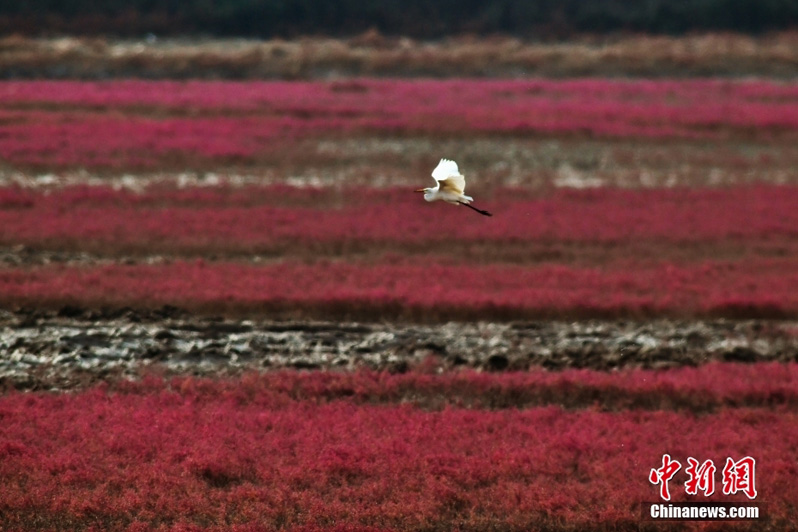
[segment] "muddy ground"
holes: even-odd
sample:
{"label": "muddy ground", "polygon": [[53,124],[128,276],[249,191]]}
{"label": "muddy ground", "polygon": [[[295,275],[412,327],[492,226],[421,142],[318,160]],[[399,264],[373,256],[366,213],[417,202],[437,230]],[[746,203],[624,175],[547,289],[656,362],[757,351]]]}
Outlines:
{"label": "muddy ground", "polygon": [[546,42],[503,36],[480,37],[472,35],[423,41],[397,36],[389,37],[372,30],[348,39],[307,37],[291,40],[215,39],[186,37],[161,39],[152,34],[142,40],[73,37],[29,38],[14,34],[0,38],[0,78],[97,79],[138,77],[152,79],[330,79],[367,76],[480,77],[645,77],[722,76],[739,77],[762,76],[790,79],[796,75],[796,32],[769,33],[760,37],[726,33],[673,36],[624,35],[608,36],[585,36],[570,42]]}
{"label": "muddy ground", "polygon": [[574,367],[607,370],[631,367],[662,368],[700,364],[711,361],[798,361],[798,321],[622,321],[471,323],[451,323],[430,325],[407,323],[339,323],[331,321],[254,321],[192,316],[170,307],[148,313],[132,310],[100,311],[66,307],[58,311],[0,311],[0,389],[69,389],[108,379],[137,378],[146,373],[206,375],[230,375],[250,370],[263,371],[283,368],[352,370],[362,367],[399,372],[412,370],[417,364],[429,364],[431,357],[438,369],[474,368],[489,371],[509,371],[540,367],[555,370]]}

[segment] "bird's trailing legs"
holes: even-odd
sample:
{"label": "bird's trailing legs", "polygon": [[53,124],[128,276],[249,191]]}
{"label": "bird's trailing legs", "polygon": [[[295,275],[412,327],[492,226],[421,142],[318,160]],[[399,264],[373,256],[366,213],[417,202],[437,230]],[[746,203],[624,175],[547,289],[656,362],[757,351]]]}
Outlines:
{"label": "bird's trailing legs", "polygon": [[461,205],[462,205],[466,206],[479,213],[486,216],[493,216],[490,212],[476,208],[468,203],[464,202],[457,202]]}

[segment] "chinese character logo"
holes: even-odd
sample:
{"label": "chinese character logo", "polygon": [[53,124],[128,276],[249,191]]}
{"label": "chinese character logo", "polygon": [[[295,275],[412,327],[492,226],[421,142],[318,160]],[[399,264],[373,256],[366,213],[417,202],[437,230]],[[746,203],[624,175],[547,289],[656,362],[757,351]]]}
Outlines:
{"label": "chinese character logo", "polygon": [[748,456],[736,462],[728,457],[722,473],[723,477],[723,493],[726,495],[735,494],[740,490],[750,499],[754,499],[757,495],[755,484],[755,458]]}
{"label": "chinese character logo", "polygon": [[664,454],[662,458],[662,467],[658,469],[651,469],[649,477],[649,481],[654,485],[661,484],[660,489],[660,497],[665,500],[670,500],[670,494],[668,486],[668,482],[676,473],[681,468],[681,464],[677,461],[672,461],[669,454]]}
{"label": "chinese character logo", "polygon": [[[722,494],[732,495],[742,491],[750,500],[757,497],[755,471],[756,462],[754,458],[747,456],[738,461],[728,458],[722,472]],[[688,480],[684,483],[686,495],[697,495],[702,491],[704,496],[711,496],[715,491],[715,474],[717,469],[711,458],[701,463],[693,457],[688,457],[685,472],[688,476]],[[671,496],[668,483],[681,468],[681,462],[673,460],[669,454],[663,454],[662,459],[662,464],[660,468],[650,470],[649,480],[652,484],[660,486],[660,496],[663,500],[670,501]]]}
{"label": "chinese character logo", "polygon": [[699,467],[699,461],[692,457],[687,457],[688,466],[685,471],[689,477],[685,484],[685,490],[688,495],[696,495],[699,490],[703,491],[705,496],[709,496],[713,494],[715,489],[715,480],[714,475],[716,468],[712,460],[707,460]]}

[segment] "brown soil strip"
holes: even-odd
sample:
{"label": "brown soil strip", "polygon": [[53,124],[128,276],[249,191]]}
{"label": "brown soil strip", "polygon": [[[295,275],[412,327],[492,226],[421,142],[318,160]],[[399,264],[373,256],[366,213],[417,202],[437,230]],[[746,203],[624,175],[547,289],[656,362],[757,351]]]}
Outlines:
{"label": "brown soil strip", "polygon": [[177,243],[120,244],[116,242],[79,242],[61,241],[32,246],[20,245],[0,246],[0,268],[20,268],[59,264],[89,267],[110,264],[161,264],[178,260],[201,259],[205,262],[237,262],[260,264],[290,261],[310,263],[320,260],[371,262],[378,263],[388,257],[425,257],[431,261],[453,261],[471,264],[511,264],[537,266],[548,264],[559,264],[571,267],[593,267],[618,266],[627,263],[637,266],[667,262],[678,264],[692,264],[707,261],[734,261],[749,257],[778,258],[798,254],[798,243],[790,241],[764,241],[734,240],[703,242],[671,242],[659,240],[631,240],[622,242],[536,241],[525,242],[505,241],[455,241],[442,243],[435,241],[401,243],[378,241],[283,242],[272,246],[239,246],[225,242],[195,246]]}
{"label": "brown soil strip", "polygon": [[[525,370],[537,367],[550,369],[579,368],[610,370],[625,368],[663,368],[700,365],[710,361],[760,362],[767,361],[798,362],[798,323],[793,321],[721,320],[584,321],[580,322],[543,321],[498,323],[480,322],[453,322],[436,325],[389,323],[236,320],[198,317],[169,307],[147,312],[128,310],[107,311],[65,307],[57,311],[0,312],[0,387],[24,389],[69,389],[108,379],[137,378],[146,373],[217,376],[286,368],[301,369],[351,370],[359,368],[393,371],[452,371],[463,368],[497,371]],[[515,398],[494,396],[493,407],[522,406],[538,401],[586,405],[598,399],[594,391],[583,390],[573,399],[530,393]],[[620,394],[617,403],[643,405],[649,398]],[[423,400],[428,405],[435,403],[432,397]]]}
{"label": "brown soil strip", "polygon": [[291,41],[278,40],[260,41],[195,39],[160,39],[156,41],[117,41],[100,38],[73,38],[31,39],[16,35],[0,38],[0,70],[16,78],[60,78],[106,79],[110,77],[131,77],[189,79],[328,79],[332,77],[388,76],[505,77],[639,76],[648,77],[701,76],[760,76],[790,78],[795,77],[798,53],[794,34],[788,32],[758,37],[729,34],[709,34],[678,37],[656,36],[590,37],[566,43],[543,43],[508,37],[454,37],[432,42],[419,41],[404,37],[385,37],[374,31],[351,39],[307,38]]}

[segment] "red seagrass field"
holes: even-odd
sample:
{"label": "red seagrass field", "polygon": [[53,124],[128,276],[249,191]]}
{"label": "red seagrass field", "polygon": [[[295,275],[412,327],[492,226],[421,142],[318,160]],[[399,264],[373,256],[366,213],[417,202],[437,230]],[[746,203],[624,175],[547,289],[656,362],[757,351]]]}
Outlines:
{"label": "red seagrass field", "polygon": [[[798,525],[798,83],[775,79],[693,78],[446,79],[355,78],[298,81],[0,80],[0,530],[442,531],[447,530],[785,530]],[[760,518],[730,522],[652,521],[648,505],[663,501],[649,476],[667,454],[683,465],[669,483],[673,502],[758,504]],[[478,207],[492,211],[492,218],[444,203],[427,204],[414,189],[433,185],[430,173],[442,157],[456,160]],[[724,463],[755,458],[757,497],[722,491]],[[688,456],[717,465],[715,493],[686,494]]]}

